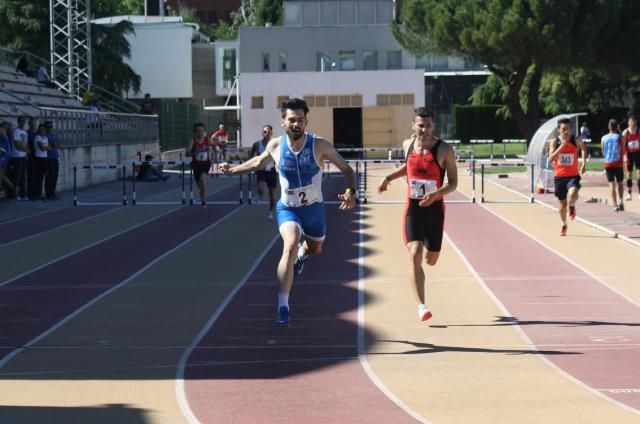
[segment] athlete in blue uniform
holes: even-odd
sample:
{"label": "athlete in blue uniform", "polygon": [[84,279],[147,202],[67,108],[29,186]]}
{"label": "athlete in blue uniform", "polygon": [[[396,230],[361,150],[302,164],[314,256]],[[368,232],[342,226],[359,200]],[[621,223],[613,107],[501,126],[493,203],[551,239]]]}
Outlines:
{"label": "athlete in blue uniform", "polygon": [[283,252],[277,268],[277,276],[279,284],[279,296],[277,325],[289,326],[289,295],[293,282],[293,277],[301,272],[304,263],[310,255],[320,254],[326,233],[323,197],[321,187],[323,162],[328,159],[343,173],[347,187],[344,193],[337,196],[342,202],[338,209],[351,209],[356,205],[355,176],[352,169],[328,141],[305,131],[309,109],[304,100],[293,98],[281,103],[281,124],[286,132],[281,136],[270,140],[263,153],[233,168],[227,163],[220,164],[220,168],[226,175],[236,175],[262,169],[273,159],[278,170],[281,189],[281,197],[277,205],[277,219],[280,233],[283,240]]}

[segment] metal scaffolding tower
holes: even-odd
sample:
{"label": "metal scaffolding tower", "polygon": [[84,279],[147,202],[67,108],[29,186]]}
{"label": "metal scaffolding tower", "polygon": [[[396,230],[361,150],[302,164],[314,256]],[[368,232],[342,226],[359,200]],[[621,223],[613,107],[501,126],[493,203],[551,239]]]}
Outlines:
{"label": "metal scaffolding tower", "polygon": [[90,19],[90,0],[49,0],[50,6],[50,43],[51,65],[51,77],[61,89],[79,98],[91,84],[91,42]]}

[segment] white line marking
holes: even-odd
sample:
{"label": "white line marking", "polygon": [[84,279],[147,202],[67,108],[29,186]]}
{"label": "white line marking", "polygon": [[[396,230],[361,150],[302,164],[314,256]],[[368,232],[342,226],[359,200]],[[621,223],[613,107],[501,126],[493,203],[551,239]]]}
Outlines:
{"label": "white line marking", "polygon": [[[562,376],[587,391],[632,413],[640,415],[640,411],[614,399],[587,385],[556,365],[544,355],[534,355],[539,359]],[[476,279],[481,287],[494,302],[504,316],[510,316],[512,315],[506,307],[488,287],[484,281],[473,267],[467,258],[458,247],[445,232],[444,236],[459,256],[468,269]],[[538,348],[519,325],[514,325],[513,328],[532,351],[540,350]]]}
{"label": "white line marking", "polygon": [[358,311],[357,315],[358,319],[358,356],[362,367],[369,378],[378,388],[387,397],[406,413],[420,422],[426,424],[432,424],[429,420],[419,414],[391,392],[377,376],[373,371],[368,362],[365,341],[365,288],[364,265],[364,221],[363,217],[364,213],[362,205],[360,206],[359,229],[358,268]]}
{"label": "white line marking", "polygon": [[243,208],[241,207],[234,209],[227,214],[173,248],[165,252],[148,263],[126,279],[91,300],[65,317],[47,330],[23,345],[19,348],[14,350],[3,358],[0,362],[0,370],[12,359],[21,352],[27,349],[53,332],[78,315],[85,310],[113,292],[127,284],[152,266],[166,257],[184,246],[196,238],[202,236],[206,231],[222,222]]}
{"label": "white line marking", "polygon": [[180,358],[177,368],[175,386],[175,391],[178,404],[184,416],[190,424],[201,424],[191,409],[186,396],[184,379],[186,364],[191,353],[212,327],[216,321],[237,293],[243,286],[279,238],[279,233],[272,240],[250,268],[248,270],[235,287],[227,296],[194,339],[190,345],[186,348]]}

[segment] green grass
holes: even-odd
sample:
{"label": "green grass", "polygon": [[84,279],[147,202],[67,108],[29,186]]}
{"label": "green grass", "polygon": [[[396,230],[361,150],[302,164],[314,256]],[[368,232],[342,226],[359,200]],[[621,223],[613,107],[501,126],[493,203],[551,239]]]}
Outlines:
{"label": "green grass", "polygon": [[[485,164],[485,174],[511,173],[526,172],[530,172],[530,167],[528,166],[504,165],[496,166],[489,166]],[[599,161],[588,161],[586,166],[587,171],[603,171],[604,167],[603,162]],[[481,173],[480,164],[476,164],[476,172]]]}
{"label": "green grass", "polygon": [[507,158],[514,158],[520,155],[526,155],[527,149],[527,145],[523,143],[505,143],[507,144],[497,143],[492,145],[488,144],[465,144],[456,146],[456,150],[460,153],[463,158],[469,157],[472,150],[475,158],[490,158],[492,146],[494,158],[502,158],[506,150]]}

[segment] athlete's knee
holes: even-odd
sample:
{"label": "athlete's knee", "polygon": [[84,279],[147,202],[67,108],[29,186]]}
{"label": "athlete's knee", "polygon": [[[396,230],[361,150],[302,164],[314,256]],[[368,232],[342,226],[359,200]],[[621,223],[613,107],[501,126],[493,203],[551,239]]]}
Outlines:
{"label": "athlete's knee", "polygon": [[432,266],[436,265],[437,262],[439,257],[439,252],[430,252],[428,251],[425,255],[425,261],[427,265]]}
{"label": "athlete's knee", "polygon": [[423,251],[424,250],[422,244],[417,242],[412,242],[408,244],[407,245],[407,249],[412,260],[415,261],[419,261],[422,259]]}
{"label": "athlete's knee", "polygon": [[313,255],[318,255],[322,253],[322,242],[309,242],[307,239],[307,253]]}

